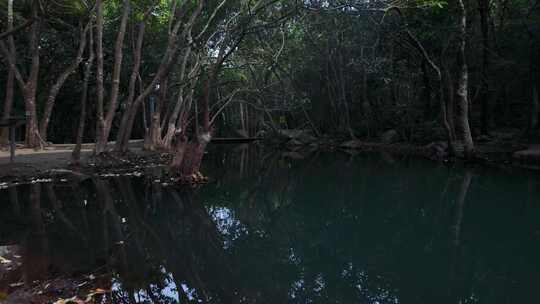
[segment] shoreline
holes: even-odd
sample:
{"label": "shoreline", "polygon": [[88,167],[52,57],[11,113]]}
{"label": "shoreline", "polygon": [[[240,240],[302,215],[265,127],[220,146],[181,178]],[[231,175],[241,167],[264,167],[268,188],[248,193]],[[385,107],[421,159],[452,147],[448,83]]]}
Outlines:
{"label": "shoreline", "polygon": [[[86,145],[81,154],[81,166],[75,168],[71,163],[71,145],[57,145],[40,150],[26,149],[18,149],[15,163],[9,163],[9,153],[5,151],[0,151],[0,189],[36,182],[69,181],[76,181],[90,178],[129,175],[141,176],[148,175],[153,177],[157,174],[161,176],[172,156],[169,152],[149,151],[144,151],[137,141],[135,142],[129,153],[123,156],[118,156],[112,153],[98,159],[92,156],[91,144]],[[319,140],[315,142],[290,145],[291,140],[277,145],[265,142],[263,144],[274,148],[278,151],[285,154],[307,155],[315,151],[348,153],[377,152],[384,152],[396,155],[417,157],[441,163],[462,163],[468,166],[484,166],[506,170],[516,168],[534,171],[540,171],[540,164],[536,158],[540,153],[540,147],[534,146],[533,158],[527,158],[529,154],[523,153],[525,158],[515,158],[516,151],[529,151],[522,149],[494,148],[493,145],[477,145],[476,158],[472,161],[467,161],[463,158],[461,149],[458,145],[457,156],[449,157],[444,154],[444,145],[441,141],[422,146],[399,143],[386,144],[379,142],[366,142],[357,140],[343,142],[333,138]]]}

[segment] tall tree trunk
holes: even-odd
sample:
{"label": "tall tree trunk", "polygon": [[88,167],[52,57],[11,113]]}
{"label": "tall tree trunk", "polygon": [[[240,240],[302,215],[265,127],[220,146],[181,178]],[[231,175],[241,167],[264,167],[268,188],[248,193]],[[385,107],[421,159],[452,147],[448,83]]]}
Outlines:
{"label": "tall tree trunk", "polygon": [[[10,117],[13,105],[14,90],[15,76],[15,72],[13,68],[8,64],[8,71],[6,83],[6,90],[4,102],[3,113],[1,120],[5,120]],[[13,29],[13,0],[8,0],[8,16],[7,29],[8,31]],[[0,144],[7,144],[9,132],[9,128],[2,128],[0,131]],[[11,34],[8,38],[8,48],[11,53],[15,56],[16,51],[13,37]]]}
{"label": "tall tree trunk", "polygon": [[458,85],[457,90],[458,102],[460,109],[459,118],[461,133],[464,143],[464,152],[466,160],[471,160],[474,156],[474,146],[469,121],[469,111],[468,88],[468,69],[465,52],[466,52],[466,45],[467,35],[466,31],[467,27],[467,16],[465,6],[463,0],[458,0],[459,16],[459,23],[458,27],[459,31],[459,40],[458,44],[459,48],[458,55],[458,66],[459,70],[458,79]]}
{"label": "tall tree trunk", "polygon": [[7,61],[9,67],[14,73],[15,78],[23,94],[25,104],[26,118],[26,146],[34,148],[40,144],[37,123],[36,98],[36,94],[38,83],[40,61],[39,52],[40,30],[40,21],[38,17],[38,1],[34,1],[32,5],[32,17],[34,20],[31,25],[29,36],[29,51],[31,58],[31,64],[28,78],[25,80],[16,65],[16,58],[14,45],[11,45],[11,51],[0,38],[0,50],[3,54],[4,59]]}
{"label": "tall tree trunk", "polygon": [[[186,85],[181,85],[174,108],[171,114],[168,119],[167,126],[167,130],[164,136],[163,141],[163,148],[168,149],[172,148],[172,141],[175,134],[177,130],[184,127],[183,123],[179,120],[182,120],[181,111],[186,111],[184,92]],[[191,47],[187,47],[184,54],[180,69],[180,82],[182,83],[186,78],[186,68],[188,60],[191,54]],[[190,75],[194,75],[198,72],[199,64],[198,59],[190,73]],[[190,109],[187,109],[188,113],[189,113]]]}
{"label": "tall tree trunk", "polygon": [[116,113],[118,102],[118,98],[120,82],[120,74],[122,65],[124,40],[126,31],[127,23],[130,11],[131,4],[130,0],[124,0],[122,17],[116,40],[114,54],[114,60],[112,76],[112,80],[110,98],[106,115],[101,121],[102,127],[100,128],[101,134],[98,135],[99,139],[96,143],[96,154],[104,152],[106,148],[114,117]]}
{"label": "tall tree trunk", "polygon": [[97,96],[96,113],[96,142],[95,153],[102,153],[105,147],[102,146],[102,137],[104,133],[104,85],[103,81],[104,75],[103,43],[103,25],[104,21],[103,12],[103,4],[102,0],[96,0],[96,46],[97,60],[96,83]]}
{"label": "tall tree trunk", "polygon": [[456,133],[455,122],[455,116],[454,112],[455,106],[454,96],[455,94],[454,86],[452,76],[448,68],[444,67],[445,76],[444,76],[446,84],[445,85],[447,93],[446,96],[447,96],[446,109],[450,131],[452,141],[457,139]]}
{"label": "tall tree trunk", "polygon": [[49,123],[53,108],[55,104],[56,98],[61,88],[70,75],[78,68],[83,59],[83,54],[86,47],[87,40],[86,38],[90,24],[90,22],[80,31],[79,46],[75,59],[59,76],[54,84],[51,88],[46,102],[44,111],[41,120],[39,128],[41,138],[43,141],[47,141],[47,131]]}
{"label": "tall tree trunk", "polygon": [[488,134],[489,124],[490,119],[489,114],[489,83],[488,79],[489,71],[489,4],[490,0],[479,0],[479,8],[481,25],[482,39],[482,57],[481,80],[481,93],[480,97],[481,101],[481,134],[486,135]]}
{"label": "tall tree trunk", "polygon": [[81,152],[85,126],[86,118],[86,114],[88,94],[88,85],[92,70],[93,64],[95,58],[93,38],[92,21],[90,21],[89,36],[89,57],[86,62],[84,74],[83,84],[83,88],[80,101],[81,110],[79,119],[79,123],[75,141],[76,144],[72,153],[72,163],[78,165],[80,162],[80,156]]}
{"label": "tall tree trunk", "polygon": [[127,99],[124,104],[124,113],[122,117],[117,137],[116,145],[115,149],[119,152],[121,145],[121,140],[117,140],[124,137],[126,130],[126,126],[128,122],[128,115],[126,115],[130,110],[132,106],[135,95],[135,91],[136,83],[139,77],[139,73],[141,64],[142,49],[146,24],[146,20],[151,10],[148,10],[143,18],[143,20],[139,23],[138,28],[136,42],[133,57],[133,65],[132,72],[130,77],[128,91],[128,95]]}
{"label": "tall tree trunk", "polygon": [[[23,90],[24,100],[25,98],[26,120],[26,144],[28,147],[35,148],[40,145],[38,130],[36,103],[36,97],[39,75],[40,60],[39,47],[41,22],[37,20],[32,25],[30,33],[30,45],[31,63],[31,67],[28,80]],[[37,18],[38,4],[36,0],[33,5],[33,15]]]}

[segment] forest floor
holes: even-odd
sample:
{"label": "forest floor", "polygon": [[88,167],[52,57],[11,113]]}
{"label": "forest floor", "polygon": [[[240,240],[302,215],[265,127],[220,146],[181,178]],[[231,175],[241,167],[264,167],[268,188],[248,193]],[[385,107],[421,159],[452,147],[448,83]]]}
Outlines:
{"label": "forest floor", "polygon": [[125,170],[134,170],[140,167],[139,165],[147,163],[151,159],[155,159],[158,154],[150,152],[144,152],[142,149],[142,141],[138,140],[130,142],[130,152],[128,156],[122,159],[111,156],[105,157],[99,160],[94,159],[92,152],[94,144],[83,144],[81,152],[80,168],[72,166],[72,156],[73,144],[53,144],[41,150],[30,149],[26,148],[17,148],[14,163],[10,161],[10,150],[0,149],[0,189],[8,187],[15,184],[52,179],[56,178],[61,179],[81,179],[83,174],[91,175],[104,170],[112,171]]}

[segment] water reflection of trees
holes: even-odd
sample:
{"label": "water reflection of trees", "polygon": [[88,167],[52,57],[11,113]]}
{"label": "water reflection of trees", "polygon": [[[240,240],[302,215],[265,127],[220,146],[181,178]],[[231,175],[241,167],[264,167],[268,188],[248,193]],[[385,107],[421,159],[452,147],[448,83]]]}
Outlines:
{"label": "water reflection of trees", "polygon": [[[18,274],[27,284],[56,275],[75,275],[81,273],[90,273],[105,266],[111,276],[103,288],[113,288],[114,293],[107,296],[114,304],[120,296],[127,303],[134,303],[140,298],[160,303],[175,303],[180,299],[186,300],[195,298],[207,301],[214,299],[229,303],[235,301],[231,266],[228,262],[218,232],[206,209],[200,204],[194,202],[192,191],[165,189],[159,184],[125,178],[112,180],[96,180],[75,191],[50,184],[25,186],[12,197],[12,206],[25,198],[23,216],[14,219],[27,228],[24,233],[5,237],[18,246],[22,260],[22,269],[18,269]],[[24,226],[9,227],[13,231]],[[14,212],[9,216],[16,217]]]}
{"label": "water reflection of trees", "polygon": [[[526,215],[512,217],[496,190],[488,196],[481,189],[497,183],[496,178],[484,178],[461,171],[409,162],[388,163],[375,155],[338,159],[313,155],[301,161],[293,161],[282,155],[268,154],[263,157],[257,152],[242,152],[225,160],[209,158],[209,170],[216,181],[198,190],[179,190],[151,181],[121,177],[116,179],[87,181],[82,185],[32,185],[9,191],[10,201],[8,222],[1,221],[2,241],[17,244],[24,261],[20,274],[30,281],[52,275],[86,273],[99,269],[108,275],[99,284],[115,292],[105,295],[104,302],[126,302],[182,303],[198,300],[215,303],[452,303],[499,302],[509,296],[515,299],[525,298],[540,268],[536,257],[540,250],[530,231],[540,231],[534,220],[539,210],[526,206]],[[517,182],[511,192],[519,194],[522,189]],[[523,200],[536,197],[523,190]],[[496,290],[490,286],[507,286]],[[488,218],[484,213],[491,207]],[[502,230],[500,222],[508,226]]]}
{"label": "water reflection of trees", "polygon": [[[271,286],[291,302],[382,303],[459,303],[504,303],[505,298],[527,300],[534,295],[532,284],[540,270],[540,264],[535,256],[540,253],[540,244],[537,237],[540,225],[536,219],[540,212],[538,188],[531,190],[531,177],[495,173],[472,175],[472,171],[413,160],[388,163],[388,159],[369,153],[352,160],[347,157],[338,158],[313,155],[302,161],[292,161],[278,155],[272,165],[267,157],[253,174],[243,177],[222,175],[220,184],[211,185],[199,197],[210,205],[228,209],[247,232],[235,236],[232,248],[235,252],[257,252],[255,256],[239,255],[245,268],[242,276],[254,278],[248,281],[252,289],[261,290]],[[492,289],[491,284],[505,288]],[[271,281],[277,277],[280,283]]]}

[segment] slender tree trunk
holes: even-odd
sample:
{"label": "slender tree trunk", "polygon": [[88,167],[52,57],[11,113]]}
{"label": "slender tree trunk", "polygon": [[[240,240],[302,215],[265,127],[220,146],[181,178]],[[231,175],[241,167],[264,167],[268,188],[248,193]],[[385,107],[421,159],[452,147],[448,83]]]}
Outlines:
{"label": "slender tree trunk", "polygon": [[466,52],[466,45],[467,35],[466,31],[467,27],[467,16],[465,6],[463,0],[458,0],[459,14],[459,40],[458,63],[459,70],[457,94],[458,98],[458,102],[460,109],[460,113],[459,118],[461,133],[464,143],[464,152],[466,160],[471,160],[474,156],[474,146],[469,121],[469,111],[468,88],[468,69],[465,52]]}
{"label": "slender tree trunk", "polygon": [[96,83],[97,96],[96,113],[96,142],[95,153],[98,154],[103,152],[105,148],[102,144],[103,140],[102,137],[104,133],[104,81],[103,83],[104,74],[103,41],[103,25],[104,21],[103,12],[103,5],[102,0],[96,0],[96,46],[97,60]]}
{"label": "slender tree trunk", "polygon": [[126,130],[128,122],[129,115],[125,115],[131,111],[131,109],[135,95],[135,86],[139,75],[141,63],[142,49],[144,38],[146,24],[146,20],[151,10],[150,8],[145,14],[142,21],[139,23],[137,35],[137,39],[133,55],[134,59],[133,67],[129,82],[128,94],[128,98],[124,104],[124,112],[122,116],[120,126],[118,132],[116,144],[115,148],[116,152],[121,150],[122,141],[117,139],[121,139],[125,137]]}
{"label": "slender tree trunk", "polygon": [[[6,90],[2,117],[0,120],[6,120],[10,117],[12,109],[13,104],[14,82],[14,74],[13,69],[9,68],[6,84]],[[0,129],[0,145],[4,145],[8,143],[9,132],[9,128],[5,127],[5,128]]]}
{"label": "slender tree trunk", "polygon": [[39,129],[41,138],[43,141],[47,141],[47,131],[49,123],[53,108],[55,104],[56,98],[61,88],[70,75],[78,68],[83,59],[83,54],[86,47],[87,40],[86,38],[90,24],[89,22],[83,29],[81,29],[79,41],[79,46],[76,57],[73,63],[68,66],[59,76],[54,84],[51,88],[46,102],[44,111],[41,120]]}
{"label": "slender tree trunk", "polygon": [[[179,126],[183,126],[183,124],[179,122],[179,116],[181,113],[181,111],[186,109],[184,102],[185,101],[184,94],[185,85],[182,85],[179,90],[175,106],[168,120],[168,124],[166,133],[163,139],[163,148],[170,149],[174,135]],[[186,79],[185,74],[187,63],[191,53],[191,47],[188,47],[185,52],[184,55],[180,70],[180,82],[182,82]],[[192,70],[191,74],[197,73],[199,65],[197,61]]]}
{"label": "slender tree trunk", "polygon": [[[36,101],[36,97],[39,75],[40,60],[39,47],[41,22],[38,20],[33,23],[30,32],[30,45],[31,63],[31,67],[28,80],[23,90],[24,92],[25,105],[27,118],[26,123],[26,145],[29,147],[34,148],[38,147],[40,143],[39,139],[37,118]],[[38,3],[34,1],[33,8],[33,14],[37,19]]]}
{"label": "slender tree trunk", "polygon": [[479,8],[481,25],[482,39],[482,50],[481,95],[480,94],[482,112],[481,113],[481,134],[486,135],[488,134],[489,124],[490,119],[489,114],[489,83],[488,79],[489,71],[489,6],[489,0],[479,0]]}
{"label": "slender tree trunk", "polygon": [[25,104],[26,120],[25,140],[28,147],[36,148],[40,144],[37,123],[36,98],[36,94],[38,83],[40,61],[39,52],[40,30],[40,21],[38,17],[38,4],[36,0],[32,5],[32,17],[35,21],[32,22],[29,34],[29,51],[31,59],[30,71],[27,80],[24,80],[22,75],[16,65],[16,57],[13,44],[10,51],[1,38],[0,40],[0,50],[3,54],[11,70],[13,71],[18,84],[22,91]]}
{"label": "slender tree trunk", "polygon": [[445,75],[447,95],[446,110],[448,119],[448,123],[450,128],[451,139],[456,141],[457,137],[456,134],[456,130],[454,120],[455,122],[455,116],[454,112],[455,104],[454,98],[455,92],[452,77],[448,69],[449,68],[444,67]]}
{"label": "slender tree trunk", "polygon": [[81,152],[85,126],[86,118],[86,114],[88,94],[88,85],[92,70],[93,64],[95,58],[93,38],[92,22],[90,20],[89,39],[89,58],[87,59],[84,73],[83,86],[80,103],[81,109],[78,128],[75,142],[76,142],[75,148],[72,153],[72,162],[77,165],[80,163],[80,156]]}
{"label": "slender tree trunk", "polygon": [[[15,71],[9,64],[6,85],[6,90],[4,102],[3,113],[1,120],[5,120],[10,117],[13,105],[14,90],[15,78]],[[13,0],[8,0],[8,15],[7,30],[9,31],[13,29]],[[0,131],[0,145],[8,143],[9,128],[2,128]],[[8,38],[8,48],[11,53],[15,56],[16,51],[13,37],[11,34]]]}
{"label": "slender tree trunk", "polygon": [[98,136],[99,140],[96,144],[96,153],[98,154],[104,152],[106,148],[114,117],[117,109],[120,81],[120,74],[122,65],[124,40],[126,31],[127,23],[130,11],[131,4],[130,0],[124,0],[123,12],[120,27],[117,36],[115,45],[114,58],[112,77],[112,82],[109,102],[107,112],[104,120],[102,120],[101,134]]}

